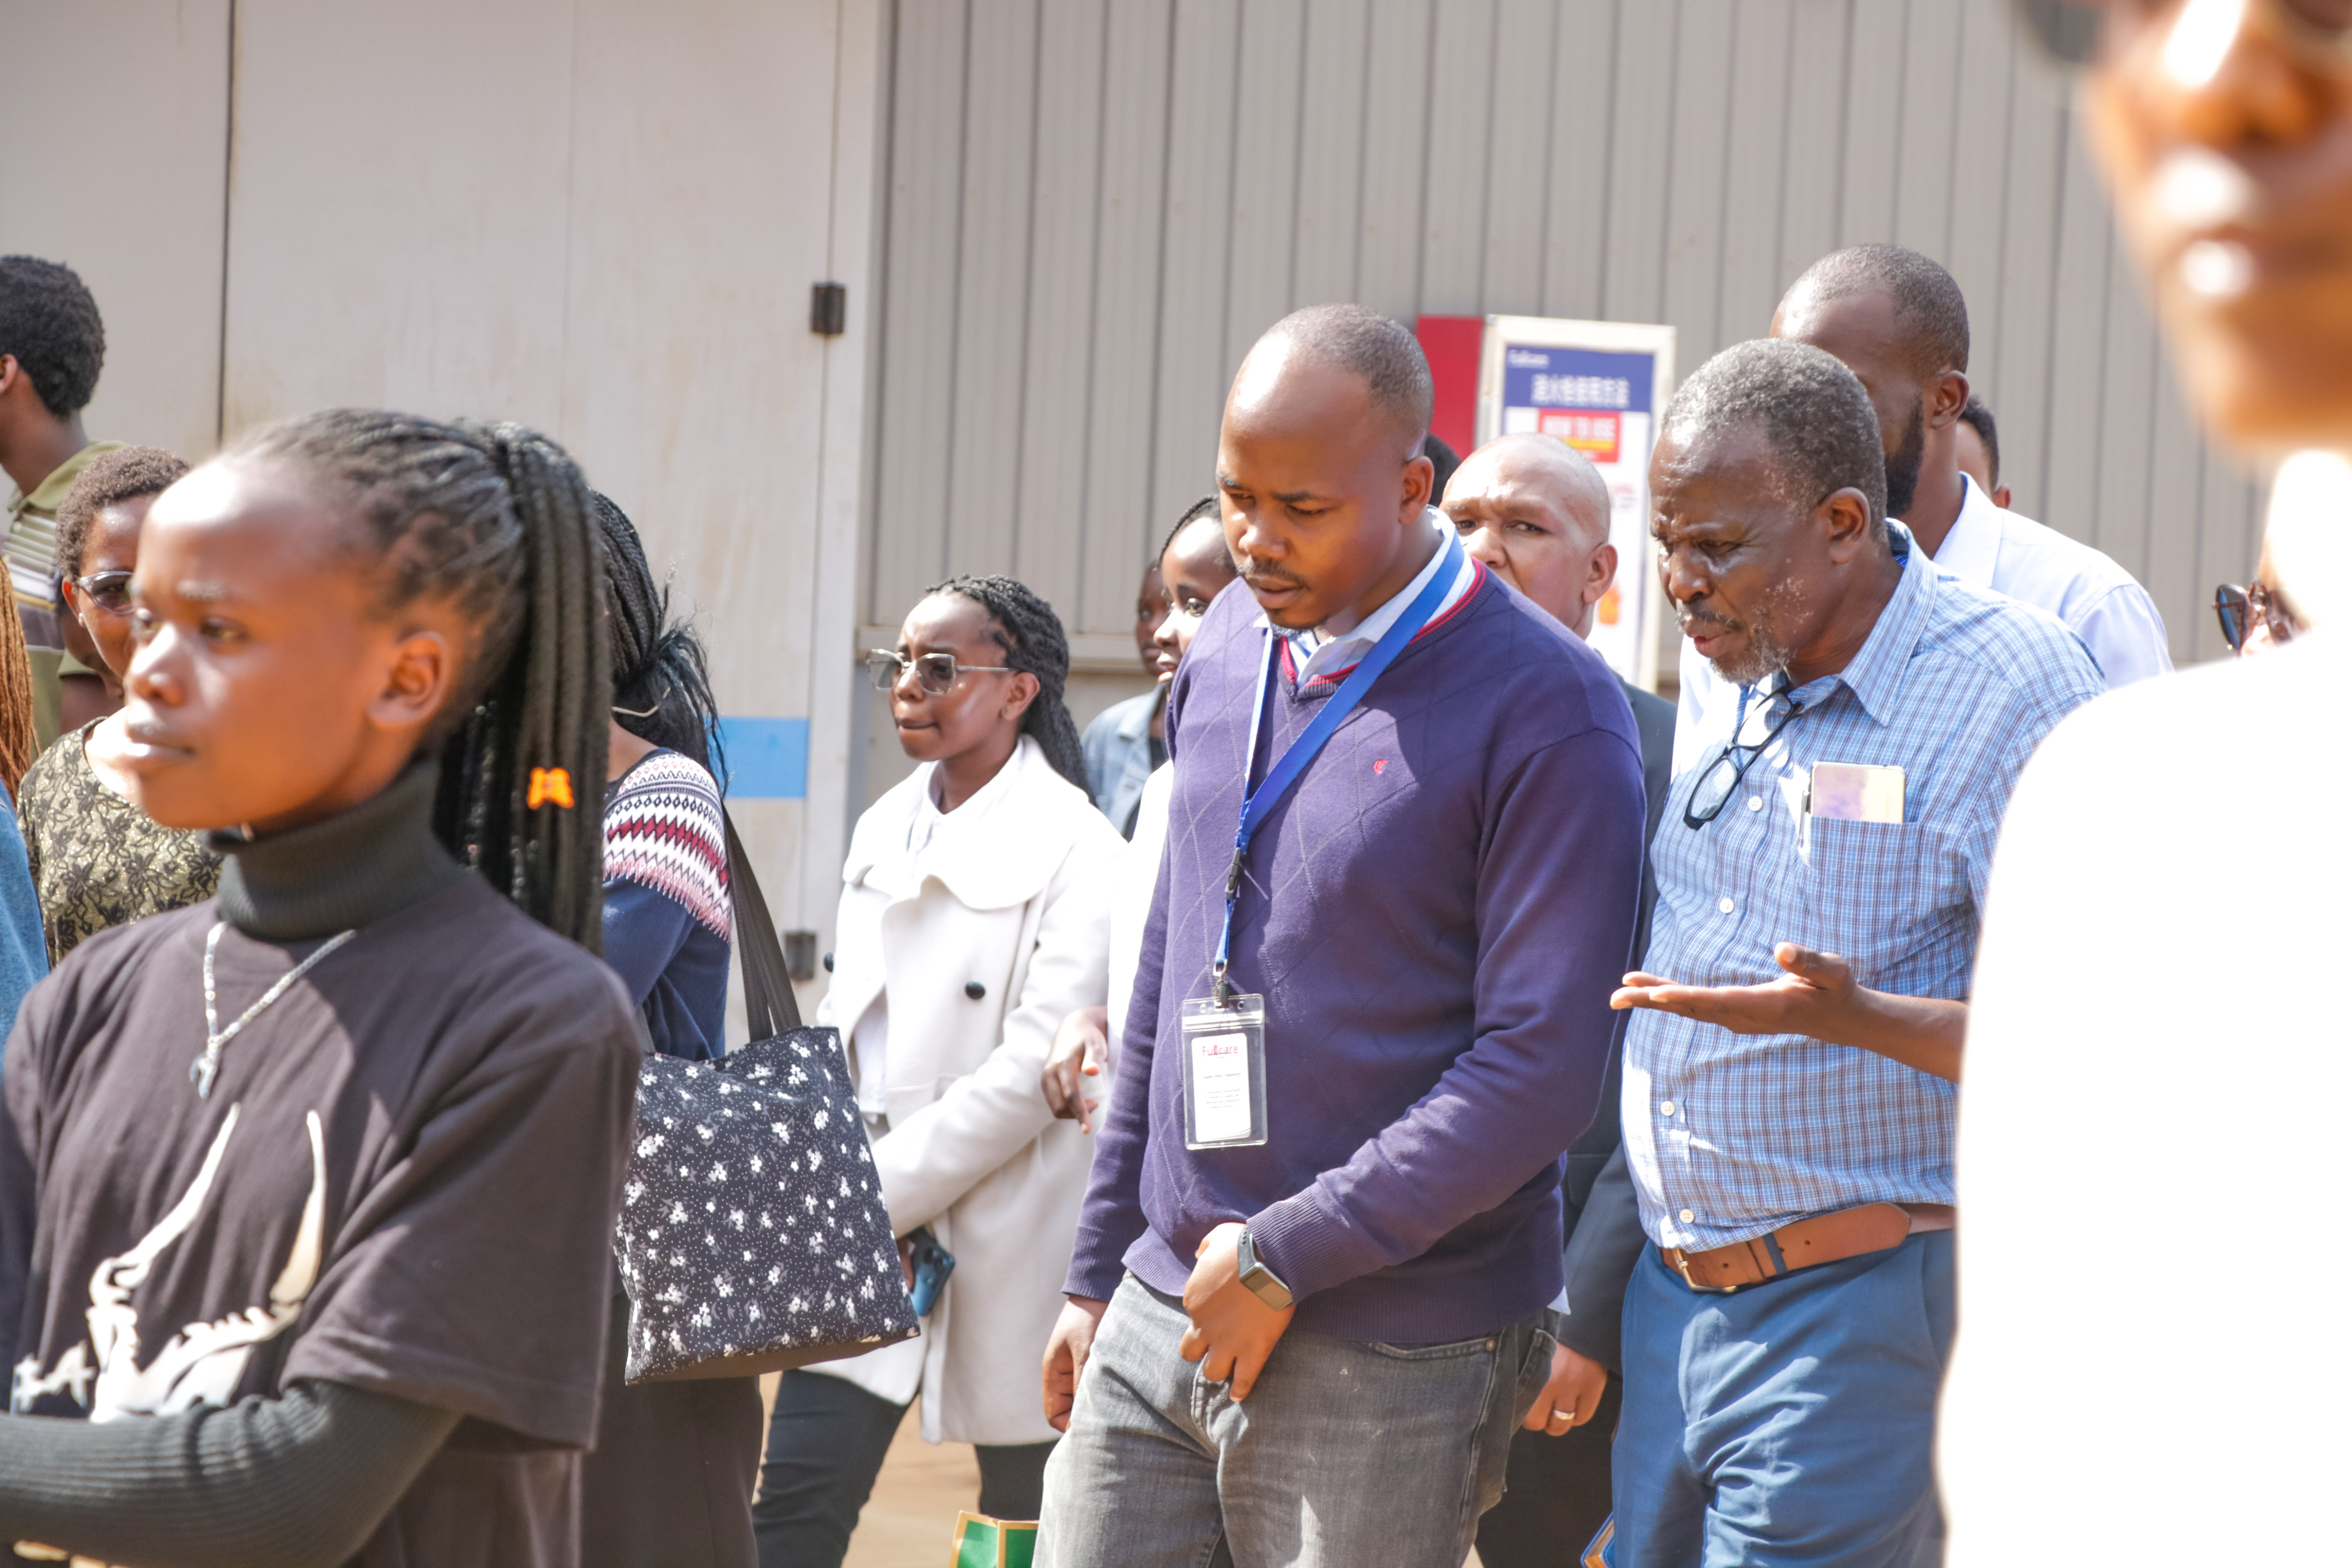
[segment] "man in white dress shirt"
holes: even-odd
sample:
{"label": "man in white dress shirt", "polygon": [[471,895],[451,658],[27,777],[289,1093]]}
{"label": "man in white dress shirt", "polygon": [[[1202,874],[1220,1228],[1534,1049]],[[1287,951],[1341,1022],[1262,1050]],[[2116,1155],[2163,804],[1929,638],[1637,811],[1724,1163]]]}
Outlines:
{"label": "man in white dress shirt", "polygon": [[[1969,395],[1969,334],[1965,300],[1951,275],[1930,258],[1893,245],[1868,245],[1834,252],[1813,264],[1788,290],[1774,315],[1770,334],[1818,346],[1843,361],[1863,383],[1878,417],[1885,456],[1889,515],[1903,521],[1937,564],[1973,585],[1990,588],[2058,616],[2084,643],[2111,689],[2171,669],[2165,629],[2154,602],[2129,573],[2102,552],[1994,502],[1959,468],[1958,442]],[[1678,773],[1707,754],[1733,717],[1738,693],[1685,639],[1680,658],[1681,704],[1675,760]]]}

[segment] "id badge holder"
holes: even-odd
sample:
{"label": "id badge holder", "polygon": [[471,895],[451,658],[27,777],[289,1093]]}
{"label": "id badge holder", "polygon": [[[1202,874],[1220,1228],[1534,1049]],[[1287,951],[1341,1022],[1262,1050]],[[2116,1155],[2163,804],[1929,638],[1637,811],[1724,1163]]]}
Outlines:
{"label": "id badge holder", "polygon": [[1185,1147],[1194,1150],[1262,1145],[1268,1141],[1264,1045],[1265,999],[1261,994],[1237,994],[1227,1003],[1213,997],[1189,999],[1182,1004],[1180,1017],[1182,1049]]}

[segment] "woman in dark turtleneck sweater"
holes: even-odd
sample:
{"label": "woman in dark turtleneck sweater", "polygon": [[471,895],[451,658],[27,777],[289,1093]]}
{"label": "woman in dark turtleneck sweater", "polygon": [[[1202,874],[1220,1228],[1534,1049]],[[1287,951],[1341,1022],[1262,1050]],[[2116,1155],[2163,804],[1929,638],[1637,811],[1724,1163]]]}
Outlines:
{"label": "woman in dark turtleneck sweater", "polygon": [[93,935],[26,1001],[0,1072],[0,1353],[16,1370],[14,1415],[0,1418],[0,1541],[31,1540],[110,1563],[546,1565],[577,1561],[577,1452],[594,1434],[613,1220],[632,1103],[636,1047],[625,997],[597,961],[599,827],[609,674],[588,490],[560,449],[512,426],[484,431],[346,410],[267,430],[158,497],[141,542],[139,634],[119,759],[141,807],[165,826],[209,830],[227,858],[217,900]]}

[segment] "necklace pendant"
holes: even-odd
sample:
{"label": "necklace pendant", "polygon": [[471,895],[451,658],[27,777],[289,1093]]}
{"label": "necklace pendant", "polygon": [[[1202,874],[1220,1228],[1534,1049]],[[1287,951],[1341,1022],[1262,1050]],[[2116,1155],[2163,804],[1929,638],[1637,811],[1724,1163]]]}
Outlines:
{"label": "necklace pendant", "polygon": [[189,1078],[195,1085],[200,1100],[207,1099],[217,1072],[218,1062],[215,1057],[208,1052],[196,1058],[191,1067]]}

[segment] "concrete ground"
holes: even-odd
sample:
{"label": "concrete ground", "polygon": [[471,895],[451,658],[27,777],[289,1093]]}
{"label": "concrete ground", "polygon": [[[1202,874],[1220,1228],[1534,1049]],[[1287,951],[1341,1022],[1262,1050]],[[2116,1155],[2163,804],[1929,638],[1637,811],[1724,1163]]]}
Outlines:
{"label": "concrete ground", "polygon": [[981,1480],[971,1447],[959,1444],[927,1445],[920,1439],[919,1405],[908,1408],[850,1544],[845,1568],[947,1568],[955,1521],[960,1512],[975,1507]]}

